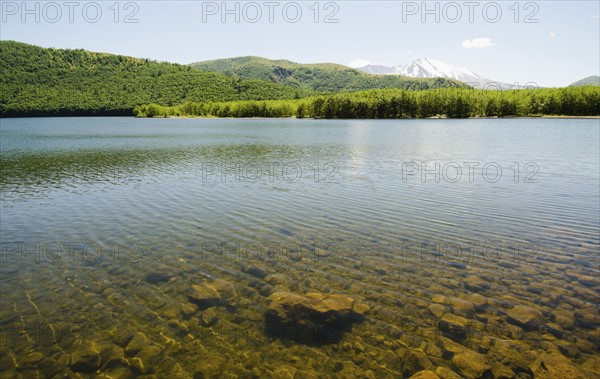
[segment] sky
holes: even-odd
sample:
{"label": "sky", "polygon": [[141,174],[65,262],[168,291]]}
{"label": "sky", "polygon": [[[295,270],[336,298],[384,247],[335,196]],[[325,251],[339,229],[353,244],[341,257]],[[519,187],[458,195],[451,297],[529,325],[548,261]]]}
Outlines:
{"label": "sky", "polygon": [[319,63],[328,62],[354,66],[369,63],[378,63],[392,66],[409,63],[417,58],[434,58],[454,66],[466,68],[485,78],[515,84],[534,83],[542,87],[564,86],[590,75],[600,75],[600,1],[426,1],[226,1],[53,1],[0,1],[0,39],[18,41],[45,47],[76,48],[186,64],[206,60],[251,55],[275,59],[286,59],[302,63]]}

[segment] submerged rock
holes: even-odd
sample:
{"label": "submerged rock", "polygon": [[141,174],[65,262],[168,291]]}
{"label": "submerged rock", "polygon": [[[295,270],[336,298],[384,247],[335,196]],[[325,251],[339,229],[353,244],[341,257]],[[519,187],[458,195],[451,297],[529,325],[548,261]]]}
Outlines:
{"label": "submerged rock", "polygon": [[273,375],[272,377],[278,379],[293,379],[295,376],[298,370],[294,367],[290,365],[284,365],[279,367],[278,367],[274,370]]}
{"label": "submerged rock", "polygon": [[462,379],[462,377],[453,371],[449,368],[442,366],[438,366],[435,371],[436,374],[442,379]]}
{"label": "submerged rock", "polygon": [[115,344],[103,344],[96,349],[99,350],[101,362],[101,366],[103,370],[107,368],[111,368],[121,366],[127,366],[127,361],[124,353],[124,349]]}
{"label": "submerged rock", "polygon": [[290,339],[309,344],[319,344],[338,341],[346,330],[350,330],[352,322],[362,321],[364,317],[363,313],[369,310],[368,306],[353,299],[342,295],[332,294],[312,293],[301,295],[285,291],[280,291],[272,294],[269,298],[271,302],[265,316],[267,332],[273,337],[284,339]]}
{"label": "submerged rock", "polygon": [[526,306],[522,305],[518,305],[513,308],[507,311],[508,321],[521,327],[528,331],[539,330],[542,325],[543,325],[545,320],[541,312],[533,308]]}
{"label": "submerged rock", "polygon": [[600,285],[600,281],[597,277],[586,275],[581,275],[576,278],[579,282],[587,287],[592,288],[596,287]]}
{"label": "submerged rock", "polygon": [[236,295],[235,287],[228,281],[220,279],[217,279],[211,282],[206,282],[196,285],[192,285],[188,296],[190,300],[195,303],[201,308],[205,309],[212,306],[225,305],[229,305]]}
{"label": "submerged rock", "polygon": [[598,328],[600,325],[600,316],[597,311],[593,308],[585,308],[579,310],[574,313],[575,318],[578,324],[584,328],[593,330]]}
{"label": "submerged rock", "polygon": [[277,274],[272,274],[267,276],[265,279],[269,284],[274,285],[284,285],[289,286],[292,282],[290,278],[287,275],[279,273],[275,273]]}
{"label": "submerged rock", "polygon": [[456,297],[449,297],[449,301],[454,313],[458,315],[463,316],[470,317],[475,313],[475,309],[474,305],[470,302]]}
{"label": "submerged rock", "polygon": [[562,378],[584,379],[589,377],[580,369],[572,364],[562,356],[559,354],[543,354],[531,365],[531,369],[536,379]]}
{"label": "submerged rock", "polygon": [[208,351],[203,358],[198,360],[197,366],[193,378],[216,378],[223,374],[222,366],[225,364],[225,358],[220,354],[218,352]]}
{"label": "submerged rock", "polygon": [[504,379],[514,378],[515,376],[515,372],[509,367],[498,362],[494,362],[492,369],[492,374],[493,378]]}
{"label": "submerged rock", "polygon": [[187,320],[192,316],[193,316],[196,311],[196,309],[193,305],[189,303],[186,303],[181,306],[180,311],[181,314],[184,319]]}
{"label": "submerged rock", "polygon": [[572,312],[568,310],[562,309],[556,309],[558,310],[554,310],[554,321],[563,328],[566,329],[572,329],[575,323],[575,318]]}
{"label": "submerged rock", "polygon": [[145,275],[145,279],[148,283],[155,284],[168,281],[174,277],[175,276],[169,273],[154,272],[150,272]]}
{"label": "submerged rock", "polygon": [[448,304],[448,298],[445,296],[440,294],[436,294],[432,296],[432,300],[434,303],[443,304]]}
{"label": "submerged rock", "polygon": [[341,295],[334,294],[330,295],[319,293],[311,293],[304,295],[283,291],[272,293],[269,297],[271,301],[270,310],[283,311],[287,314],[284,308],[292,307],[302,311],[307,310],[315,313],[322,314],[330,312],[342,312],[349,313],[353,310],[355,303],[354,299]]}
{"label": "submerged rock", "polygon": [[33,352],[28,354],[23,358],[22,362],[28,365],[37,363],[43,359],[44,355],[40,352]]}
{"label": "submerged rock", "polygon": [[440,377],[434,372],[430,370],[423,370],[411,376],[409,379],[440,379]]}
{"label": "submerged rock", "polygon": [[438,326],[443,335],[455,341],[460,342],[464,340],[469,333],[469,321],[463,317],[449,313],[446,313],[439,322]]}
{"label": "submerged rock", "polygon": [[479,276],[474,275],[470,275],[464,279],[462,283],[466,289],[472,292],[476,293],[491,289],[491,285],[485,280]]}
{"label": "submerged rock", "polygon": [[74,371],[78,372],[91,373],[95,372],[100,366],[100,353],[96,348],[94,343],[90,344],[82,344],[75,350],[71,356],[71,367]]}
{"label": "submerged rock", "polygon": [[264,265],[260,264],[249,264],[242,269],[244,272],[250,275],[258,278],[261,279],[265,278],[268,274],[268,270]]}
{"label": "submerged rock", "polygon": [[487,305],[487,301],[486,297],[483,296],[478,294],[471,294],[467,296],[466,300],[467,300],[472,303],[475,307],[477,312],[480,312],[485,309],[486,305]]}
{"label": "submerged rock", "polygon": [[150,343],[149,339],[143,334],[138,331],[129,342],[125,348],[125,353],[129,356],[134,355],[149,345]]}
{"label": "submerged rock", "polygon": [[155,365],[156,367],[159,360],[159,358],[163,350],[157,346],[151,345],[145,347],[140,351],[136,355],[132,360],[132,367],[139,372],[143,373],[152,372]]}
{"label": "submerged rock", "polygon": [[532,377],[528,362],[533,362],[536,358],[538,352],[529,348],[525,342],[508,339],[496,339],[494,345],[486,356],[490,359],[490,361],[503,364],[517,374],[522,373],[524,377]]}
{"label": "submerged rock", "polygon": [[583,363],[582,368],[594,374],[599,377],[600,377],[600,357],[594,356],[587,360]]}
{"label": "submerged rock", "polygon": [[433,368],[433,364],[424,352],[417,350],[409,350],[405,352],[402,358],[402,364],[401,371],[403,377],[409,377],[418,373],[424,370],[429,370]]}
{"label": "submerged rock", "polygon": [[491,369],[491,366],[487,360],[486,357],[469,349],[466,349],[461,352],[453,356],[452,361],[453,364],[464,377],[469,378],[481,378],[487,371]]}
{"label": "submerged rock", "polygon": [[439,318],[440,318],[446,313],[446,309],[444,305],[434,303],[434,304],[429,305],[428,309],[429,309],[432,314]]}
{"label": "submerged rock", "polygon": [[217,323],[219,319],[218,316],[217,312],[213,308],[209,308],[202,312],[201,319],[200,317],[201,325],[206,327],[211,326]]}

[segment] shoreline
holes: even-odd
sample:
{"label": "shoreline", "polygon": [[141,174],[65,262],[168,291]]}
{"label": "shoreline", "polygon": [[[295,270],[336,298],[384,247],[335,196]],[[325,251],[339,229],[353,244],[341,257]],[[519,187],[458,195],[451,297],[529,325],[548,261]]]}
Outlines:
{"label": "shoreline", "polygon": [[542,116],[528,116],[484,117],[481,116],[464,118],[451,118],[444,116],[419,118],[419,117],[412,118],[408,117],[404,118],[314,118],[310,117],[300,118],[294,116],[292,117],[214,117],[192,116],[179,116],[157,117],[140,117],[138,118],[173,119],[241,119],[239,120],[248,119],[296,119],[319,120],[416,120],[439,119],[457,120],[480,119],[600,119],[600,115],[596,116],[569,116],[547,115]]}
{"label": "shoreline", "polygon": [[503,117],[493,116],[489,117],[481,116],[462,118],[451,118],[446,116],[418,117],[413,118],[409,117],[397,118],[317,118],[309,117],[299,118],[295,116],[285,117],[235,117],[191,116],[178,116],[156,117],[137,117],[133,115],[65,115],[31,116],[25,115],[23,116],[0,116],[0,119],[44,118],[111,118],[120,117],[146,119],[237,119],[241,120],[248,119],[295,119],[318,120],[415,120],[440,119],[457,120],[480,119],[600,119],[600,115],[594,116],[574,116],[552,115],[530,116],[507,116]]}

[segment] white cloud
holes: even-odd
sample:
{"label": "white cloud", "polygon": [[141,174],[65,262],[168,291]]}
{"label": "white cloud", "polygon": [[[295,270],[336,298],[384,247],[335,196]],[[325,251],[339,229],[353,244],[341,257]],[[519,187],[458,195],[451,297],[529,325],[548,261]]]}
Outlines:
{"label": "white cloud", "polygon": [[552,32],[549,32],[550,37],[554,38],[555,37],[555,33],[551,31]]}
{"label": "white cloud", "polygon": [[462,44],[463,48],[487,48],[495,45],[490,38],[474,38],[476,39],[467,40],[463,41]]}
{"label": "white cloud", "polygon": [[591,19],[600,19],[600,14],[593,16],[591,16]]}
{"label": "white cloud", "polygon": [[362,59],[357,59],[351,62],[350,61],[349,67],[356,68],[361,68],[370,65],[375,65],[379,64],[377,63]]}

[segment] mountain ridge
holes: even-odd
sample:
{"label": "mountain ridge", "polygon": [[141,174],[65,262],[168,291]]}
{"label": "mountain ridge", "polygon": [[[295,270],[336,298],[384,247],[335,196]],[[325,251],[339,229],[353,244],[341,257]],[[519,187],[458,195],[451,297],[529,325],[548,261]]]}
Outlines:
{"label": "mountain ridge", "polygon": [[600,76],[596,75],[592,75],[574,82],[569,85],[570,87],[575,86],[585,86],[589,85],[596,86],[600,86]]}
{"label": "mountain ridge", "polygon": [[428,89],[452,87],[467,87],[464,83],[445,78],[415,78],[373,75],[343,65],[332,63],[321,63],[303,64],[281,59],[275,60],[254,56],[243,56],[190,63],[190,66],[200,70],[223,73],[227,75],[246,79],[251,78],[257,78],[263,80],[269,80],[275,83],[322,92],[354,91],[381,88],[421,89]]}

